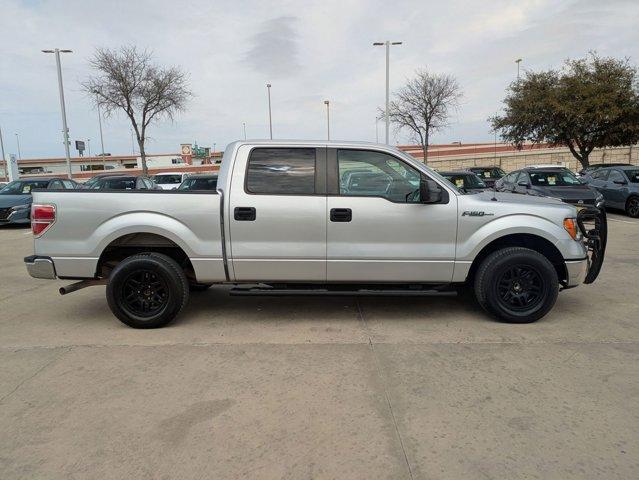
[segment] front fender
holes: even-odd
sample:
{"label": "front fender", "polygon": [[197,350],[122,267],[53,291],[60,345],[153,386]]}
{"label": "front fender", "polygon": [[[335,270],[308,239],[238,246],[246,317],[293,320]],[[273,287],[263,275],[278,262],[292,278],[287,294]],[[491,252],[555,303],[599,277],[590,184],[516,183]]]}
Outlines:
{"label": "front fender", "polygon": [[460,225],[459,229],[456,259],[462,262],[472,262],[482,249],[492,242],[502,237],[515,234],[525,234],[534,235],[546,239],[556,247],[565,259],[585,258],[586,253],[581,242],[573,240],[564,228],[540,216],[529,214],[513,214],[495,218],[486,222],[482,226],[473,228],[472,217],[468,218],[466,225]]}

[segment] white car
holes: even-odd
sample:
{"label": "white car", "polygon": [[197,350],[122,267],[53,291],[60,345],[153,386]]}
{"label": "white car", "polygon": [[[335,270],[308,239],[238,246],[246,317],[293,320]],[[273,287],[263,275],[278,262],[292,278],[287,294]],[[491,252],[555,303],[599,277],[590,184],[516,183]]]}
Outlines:
{"label": "white car", "polygon": [[163,190],[170,190],[177,189],[182,182],[189,176],[189,173],[179,172],[162,172],[152,176],[151,179]]}

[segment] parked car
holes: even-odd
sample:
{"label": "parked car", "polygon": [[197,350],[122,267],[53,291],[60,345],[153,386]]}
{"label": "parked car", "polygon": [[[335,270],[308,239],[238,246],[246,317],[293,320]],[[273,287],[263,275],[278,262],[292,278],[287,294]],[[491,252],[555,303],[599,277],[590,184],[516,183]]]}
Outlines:
{"label": "parked car", "polygon": [[100,179],[105,177],[122,176],[128,176],[131,174],[124,172],[119,172],[106,172],[97,174],[89,179],[83,183],[79,183],[79,188],[87,189],[91,189]]}
{"label": "parked car", "polygon": [[139,176],[127,175],[118,175],[114,176],[104,176],[99,178],[96,182],[91,185],[90,189],[97,190],[153,190],[160,189],[150,179]]}
{"label": "parked car", "polygon": [[[36,192],[33,224],[35,255],[25,258],[26,269],[35,278],[84,279],[60,290],[64,294],[95,284],[106,284],[107,301],[114,315],[127,325],[138,328],[162,327],[176,317],[188,301],[189,290],[201,290],[213,284],[231,284],[233,295],[396,295],[409,296],[450,295],[465,285],[471,285],[482,308],[499,319],[519,323],[535,321],[552,309],[560,290],[596,280],[605,252],[605,212],[593,208],[580,211],[556,199],[489,191],[471,195],[459,192],[443,177],[407,153],[390,146],[356,142],[264,141],[233,142],[225,149],[216,191],[198,192],[190,190],[160,191],[145,194],[131,190],[123,192]],[[339,180],[350,170],[368,170],[353,174],[345,187]],[[586,220],[595,221],[593,228],[583,227]]]}
{"label": "parked car", "polygon": [[162,190],[168,190],[177,189],[181,184],[189,175],[189,173],[181,172],[164,172],[153,175],[151,178]]}
{"label": "parked car", "polygon": [[587,180],[591,186],[597,189],[604,197],[606,206],[625,210],[627,215],[634,218],[639,218],[639,166],[620,166],[618,167],[608,167],[600,168],[594,171]]}
{"label": "parked car", "polygon": [[15,224],[26,224],[30,223],[30,214],[32,202],[32,190],[37,189],[65,189],[72,190],[77,188],[77,184],[74,180],[53,178],[39,178],[31,179],[17,180],[9,183],[0,189],[0,225],[12,223]]}
{"label": "parked car", "polygon": [[218,178],[218,174],[200,174],[196,175],[192,175],[187,178],[179,185],[178,190],[182,191],[185,190],[216,190]]}
{"label": "parked car", "polygon": [[496,189],[500,191],[557,198],[565,202],[579,206],[590,206],[603,207],[604,197],[594,188],[587,185],[568,170],[563,167],[547,168],[532,168],[528,167],[510,173],[496,183]]}
{"label": "parked car", "polygon": [[632,166],[631,164],[627,163],[597,163],[595,164],[591,164],[587,167],[580,170],[578,173],[580,176],[584,176],[589,175],[600,168],[609,167]]}
{"label": "parked car", "polygon": [[437,172],[452,183],[456,188],[465,193],[475,193],[480,192],[489,187],[474,173],[471,171],[451,171]]}
{"label": "parked car", "polygon": [[486,167],[469,167],[467,170],[474,173],[485,183],[487,187],[492,188],[497,180],[501,178],[506,174],[504,170],[497,166],[490,166]]}

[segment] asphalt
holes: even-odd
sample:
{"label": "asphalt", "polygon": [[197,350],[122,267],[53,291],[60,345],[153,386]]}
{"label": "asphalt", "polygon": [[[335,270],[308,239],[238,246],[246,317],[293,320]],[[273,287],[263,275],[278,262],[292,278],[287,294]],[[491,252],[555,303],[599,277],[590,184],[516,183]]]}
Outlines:
{"label": "asphalt", "polygon": [[229,297],[224,287],[196,294],[178,320],[168,328],[150,331],[134,330],[119,323],[107,308],[103,287],[91,287],[61,298],[56,291],[64,282],[36,280],[27,276],[21,258],[32,253],[30,230],[0,227],[0,479],[229,479],[233,478],[336,479],[590,479],[639,479],[639,221],[613,213],[606,264],[597,283],[562,292],[552,313],[533,325],[509,325],[491,321],[470,298],[263,298]]}

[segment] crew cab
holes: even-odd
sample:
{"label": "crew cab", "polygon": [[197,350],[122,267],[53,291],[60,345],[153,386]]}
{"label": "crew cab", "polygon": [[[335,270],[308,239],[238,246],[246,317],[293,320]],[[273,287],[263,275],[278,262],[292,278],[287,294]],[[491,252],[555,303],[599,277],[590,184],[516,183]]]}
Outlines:
{"label": "crew cab", "polygon": [[605,213],[593,207],[578,210],[556,199],[499,192],[464,193],[415,158],[387,145],[346,142],[278,141],[237,141],[224,150],[216,191],[162,190],[108,192],[97,190],[35,191],[32,218],[35,252],[24,260],[28,271],[35,278],[80,280],[59,290],[64,294],[90,285],[105,284],[107,301],[113,313],[125,324],[138,328],[160,327],[174,319],[186,304],[190,291],[207,289],[211,284],[230,284],[234,295],[451,295],[464,285],[473,288],[480,306],[500,320],[522,323],[540,319],[554,306],[559,290],[594,281],[602,265],[606,240]]}

